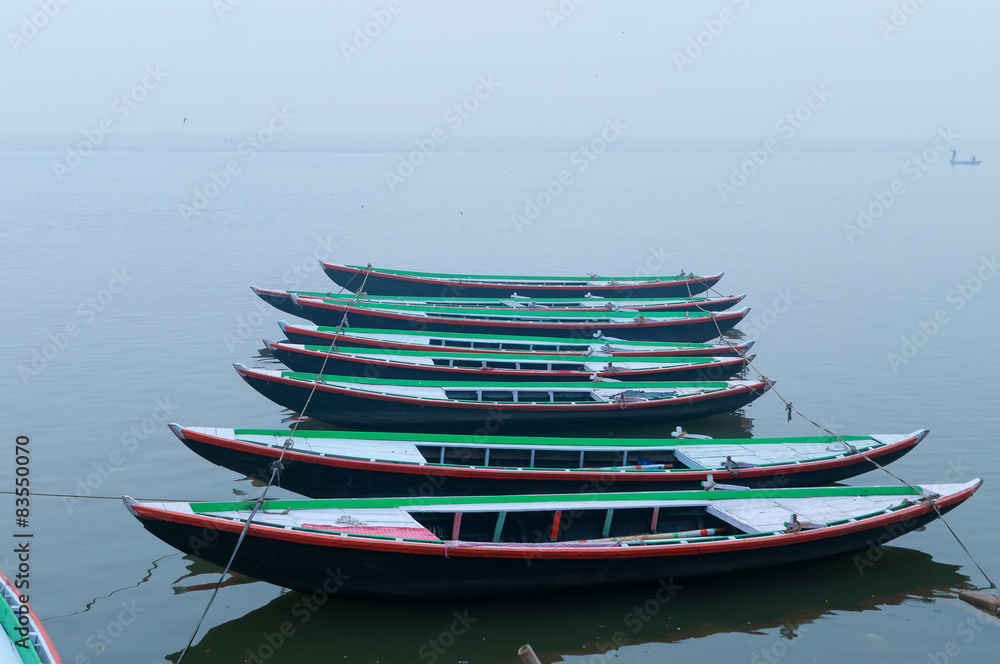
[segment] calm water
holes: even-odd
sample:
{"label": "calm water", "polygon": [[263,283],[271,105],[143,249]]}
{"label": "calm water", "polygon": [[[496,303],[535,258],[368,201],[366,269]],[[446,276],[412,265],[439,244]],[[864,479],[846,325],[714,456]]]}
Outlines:
{"label": "calm water", "polygon": [[[197,212],[184,219],[179,208],[236,154],[200,152],[105,152],[92,154],[60,183],[50,167],[58,152],[0,152],[0,268],[4,314],[2,428],[9,447],[2,465],[2,490],[13,488],[14,437],[29,434],[34,491],[199,500],[258,494],[249,481],[197,458],[165,427],[168,421],[207,426],[284,427],[288,414],[247,387],[229,365],[254,362],[263,337],[279,338],[277,313],[256,300],[249,285],[332,290],[314,259],[442,271],[634,274],[641,270],[726,272],[720,291],[748,294],[753,311],[742,331],[757,338],[758,366],[799,409],[844,433],[906,432],[930,427],[931,437],[892,468],[910,481],[925,483],[986,478],[984,489],[948,519],[989,573],[1000,578],[1000,468],[996,453],[1000,362],[993,338],[1000,322],[1000,282],[993,263],[1000,251],[998,154],[982,154],[978,169],[937,163],[915,180],[905,169],[910,153],[779,153],[724,203],[715,184],[743,159],[738,153],[609,153],[580,173],[567,152],[439,153],[390,193],[382,174],[399,163],[396,154],[263,153]],[[681,585],[667,604],[655,603],[658,586],[471,602],[330,602],[303,620],[302,596],[245,579],[223,588],[186,662],[319,662],[515,662],[517,647],[529,641],[545,662],[599,662],[648,662],[996,661],[1000,631],[956,599],[957,590],[985,583],[940,522],[900,539],[870,566],[850,560]],[[31,599],[67,662],[175,662],[205,605],[218,569],[179,554],[145,532],[118,501],[36,498],[31,507]],[[769,394],[743,413],[690,427],[719,435],[808,435],[814,430],[800,419],[787,424],[779,399]],[[575,180],[520,233],[510,218],[566,168]],[[844,228],[898,179],[906,190],[850,242]],[[1,532],[14,533],[13,497],[5,496]],[[275,635],[286,621],[295,632],[276,648]],[[469,624],[459,636],[449,634],[458,613]],[[892,483],[874,472],[853,483]]]}

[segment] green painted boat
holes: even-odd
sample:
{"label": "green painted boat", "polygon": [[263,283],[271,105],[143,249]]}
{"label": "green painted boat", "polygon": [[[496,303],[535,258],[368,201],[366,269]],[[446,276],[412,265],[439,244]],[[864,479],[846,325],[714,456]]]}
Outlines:
{"label": "green painted boat", "polygon": [[[977,479],[965,484],[876,487],[843,487],[618,493],[572,493],[510,496],[375,498],[267,501],[259,506],[231,566],[233,571],[306,593],[322,590],[346,598],[418,599],[591,589],[800,565],[877,547],[928,524],[971,497],[983,482]],[[148,531],[171,546],[217,565],[227,564],[255,506],[253,502],[202,503],[137,501],[126,496],[124,504]],[[787,578],[789,593],[799,583],[808,583],[808,571]]]}

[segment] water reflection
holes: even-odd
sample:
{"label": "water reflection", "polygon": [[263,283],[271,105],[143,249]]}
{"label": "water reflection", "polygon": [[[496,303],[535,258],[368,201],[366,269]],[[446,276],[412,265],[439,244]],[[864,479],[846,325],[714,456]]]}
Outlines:
{"label": "water reflection", "polygon": [[[329,599],[316,607],[308,596],[291,591],[237,619],[210,629],[187,655],[185,662],[255,661],[282,662],[323,661],[378,661],[389,664],[436,660],[444,643],[448,655],[439,661],[517,662],[517,648],[530,642],[543,662],[555,662],[566,656],[595,655],[618,647],[655,643],[672,643],[728,632],[757,633],[778,628],[781,638],[794,639],[800,627],[836,612],[864,612],[909,601],[926,602],[971,587],[970,579],[958,571],[961,567],[934,562],[929,554],[906,548],[888,547],[879,562],[859,572],[852,558],[768,572],[680,582],[668,581],[618,589],[491,599],[420,602],[372,602]],[[179,651],[165,657],[175,663]]]}
{"label": "water reflection", "polygon": [[[189,555],[182,556],[187,562],[188,573],[180,577],[174,581],[172,587],[175,595],[206,590],[213,590],[217,584],[222,588],[249,583],[263,583],[254,579],[232,571],[219,585],[220,568],[199,558]],[[201,582],[185,584],[181,582],[198,580]]]}

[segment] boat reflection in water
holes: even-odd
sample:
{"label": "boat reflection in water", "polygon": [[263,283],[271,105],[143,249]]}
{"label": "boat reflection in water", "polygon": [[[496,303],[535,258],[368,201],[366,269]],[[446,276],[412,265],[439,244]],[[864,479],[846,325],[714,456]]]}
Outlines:
{"label": "boat reflection in water", "polygon": [[[379,661],[383,664],[408,664],[441,659],[437,649],[447,644],[448,661],[515,662],[518,648],[529,641],[543,662],[556,662],[571,656],[595,656],[614,649],[684,641],[730,632],[750,634],[778,628],[780,638],[795,640],[801,627],[837,613],[875,611],[913,601],[931,602],[972,586],[969,578],[959,572],[960,566],[934,562],[929,554],[907,548],[886,547],[867,559],[846,558],[797,568],[793,576],[786,570],[676,582],[668,580],[613,591],[579,592],[479,600],[396,602],[338,600],[335,595],[313,599],[308,595],[290,591],[239,618],[210,629],[188,653],[184,662],[228,662]],[[219,570],[198,560],[191,570]],[[165,657],[176,663],[180,650]],[[211,589],[211,582],[198,587]]]}

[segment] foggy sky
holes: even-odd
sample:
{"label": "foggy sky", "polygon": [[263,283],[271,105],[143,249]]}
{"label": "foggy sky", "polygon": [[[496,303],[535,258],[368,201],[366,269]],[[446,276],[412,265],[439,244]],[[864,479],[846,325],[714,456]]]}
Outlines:
{"label": "foggy sky", "polygon": [[[969,137],[1000,138],[996,117],[1000,99],[1000,42],[995,36],[1000,4],[983,0],[832,1],[714,0],[709,2],[477,1],[214,0],[47,0],[0,2],[0,90],[0,133],[81,132],[110,119],[119,133],[229,133],[265,126],[276,107],[295,115],[287,131],[296,134],[423,136],[440,127],[461,135],[579,136],[597,133],[607,119],[620,118],[631,136],[680,137],[761,137],[775,134],[777,122],[803,105],[817,88],[829,92],[797,130],[804,137],[924,138],[945,125]],[[499,85],[479,97],[457,126],[448,126],[446,112],[476,92],[481,78]],[[356,36],[369,22],[370,42]],[[147,89],[124,101],[145,80]],[[146,73],[158,70],[164,76],[157,82]]]}

